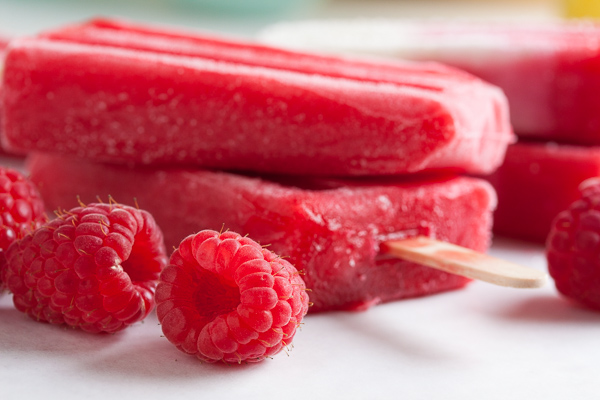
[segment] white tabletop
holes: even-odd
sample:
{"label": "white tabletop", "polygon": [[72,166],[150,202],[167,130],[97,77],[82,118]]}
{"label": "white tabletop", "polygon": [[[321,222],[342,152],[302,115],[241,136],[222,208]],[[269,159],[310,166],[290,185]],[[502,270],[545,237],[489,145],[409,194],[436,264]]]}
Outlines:
{"label": "white tabletop", "polygon": [[[115,335],[96,335],[35,322],[14,309],[9,294],[0,295],[0,400],[25,399],[222,399],[448,399],[597,399],[600,386],[597,375],[600,352],[600,314],[579,308],[558,296],[552,284],[537,290],[505,289],[476,281],[463,290],[382,305],[360,313],[343,312],[309,315],[295,339],[293,350],[257,365],[231,366],[203,364],[177,350],[163,338],[154,313],[145,321]],[[167,7],[167,1],[68,1],[0,0],[0,32],[16,35],[25,34],[97,15],[115,15],[140,20],[250,36],[259,29],[281,17],[263,16],[250,19],[214,16]],[[317,17],[365,15],[406,16],[413,17],[459,15],[541,19],[553,17],[555,12],[540,2],[490,6],[473,1],[454,6],[449,2],[355,2],[334,1],[306,16]],[[499,239],[495,241],[491,254],[543,270],[547,267],[541,246]]]}
{"label": "white tabletop", "polygon": [[[95,335],[33,321],[14,309],[7,294],[0,298],[0,399],[146,399],[202,398],[213,399],[422,399],[597,399],[597,367],[600,356],[600,314],[579,308],[558,296],[552,284],[542,289],[508,289],[475,281],[465,289],[433,296],[380,305],[365,312],[341,312],[309,315],[294,341],[294,348],[260,364],[236,366],[202,364],[194,358],[181,353],[163,337],[154,312],[143,322],[115,335]],[[495,255],[545,270],[543,247],[499,239],[490,252]]]}

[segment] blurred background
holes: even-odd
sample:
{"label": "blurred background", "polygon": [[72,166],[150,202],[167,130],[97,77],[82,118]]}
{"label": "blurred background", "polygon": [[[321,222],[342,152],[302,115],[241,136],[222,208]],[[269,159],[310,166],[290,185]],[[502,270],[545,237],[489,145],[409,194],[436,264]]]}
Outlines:
{"label": "blurred background", "polygon": [[12,35],[28,34],[69,22],[82,20],[94,16],[118,16],[141,21],[226,32],[249,37],[268,24],[279,21],[314,18],[370,17],[437,18],[459,18],[485,20],[548,20],[562,18],[566,16],[595,17],[600,11],[600,0],[422,0],[418,1],[410,0],[0,0],[0,32]]}

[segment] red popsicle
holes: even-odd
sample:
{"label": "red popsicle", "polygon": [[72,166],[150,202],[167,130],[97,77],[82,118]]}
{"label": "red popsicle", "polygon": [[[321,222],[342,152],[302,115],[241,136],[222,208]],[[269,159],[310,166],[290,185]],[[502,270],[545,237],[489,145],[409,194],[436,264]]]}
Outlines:
{"label": "red popsicle", "polygon": [[462,287],[468,282],[466,278],[396,259],[382,252],[380,244],[393,240],[423,235],[482,251],[489,246],[491,214],[496,198],[487,182],[474,178],[460,177],[426,181],[410,180],[349,181],[313,178],[297,179],[294,186],[239,175],[190,169],[141,169],[99,164],[59,156],[35,155],[29,165],[32,178],[38,185],[49,207],[71,207],[79,194],[84,202],[95,201],[98,194],[107,202],[109,193],[121,202],[132,202],[135,197],[140,206],[151,212],[164,233],[168,248],[177,244],[186,236],[203,229],[220,230],[224,227],[249,236],[280,255],[289,257],[289,261],[305,273],[304,279],[311,291],[312,311],[343,309],[364,309],[379,303],[402,298],[419,296]]}
{"label": "red popsicle", "polygon": [[600,147],[590,147],[563,145],[552,143],[530,143],[520,142],[509,147],[504,163],[498,171],[487,178],[496,189],[498,196],[498,207],[494,214],[494,231],[499,234],[522,239],[544,242],[549,232],[552,221],[558,213],[569,207],[579,196],[578,185],[587,178],[600,176]]}
{"label": "red popsicle", "polygon": [[99,161],[171,164],[194,164],[212,168],[309,175],[376,175],[409,173],[427,170],[445,170],[490,173],[501,163],[506,146],[512,139],[505,98],[499,90],[465,73],[434,64],[355,61],[286,51],[247,43],[107,21],[98,21],[48,33],[39,37],[15,41],[8,53],[4,77],[6,117],[5,144],[14,149],[33,149],[82,156]]}
{"label": "red popsicle", "polygon": [[[8,46],[9,40],[5,38],[1,37],[0,38],[0,77],[1,75],[3,70],[5,49]],[[3,115],[2,108],[2,101],[0,101],[0,134],[2,130],[2,113]],[[2,97],[2,82],[0,78],[0,100]],[[0,146],[0,154],[4,152],[2,148]]]}
{"label": "red popsicle", "polygon": [[264,42],[292,48],[333,53],[368,54],[396,58],[439,61],[465,70],[502,88],[509,99],[512,123],[517,134],[524,137],[541,138],[579,144],[600,144],[600,96],[600,26],[592,23],[501,23],[382,20],[312,21],[282,23],[266,29],[261,35]]}

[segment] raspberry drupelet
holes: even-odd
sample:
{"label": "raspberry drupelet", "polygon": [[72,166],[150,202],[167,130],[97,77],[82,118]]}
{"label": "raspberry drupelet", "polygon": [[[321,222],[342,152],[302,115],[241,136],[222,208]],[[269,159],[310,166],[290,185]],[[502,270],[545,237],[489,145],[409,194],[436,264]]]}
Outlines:
{"label": "raspberry drupelet", "polygon": [[555,219],[546,244],[546,253],[548,262],[549,272],[555,281],[555,285],[560,293],[590,308],[600,310],[600,178],[591,178],[581,183],[579,188],[581,195],[568,209],[560,213]]}
{"label": "raspberry drupelet", "polygon": [[11,245],[6,252],[6,267],[2,271],[2,277],[13,294],[13,301],[17,309],[36,320],[76,327],[89,332],[116,332],[145,318],[154,307],[154,293],[159,275],[166,263],[166,255],[162,233],[148,212],[120,204],[95,203],[58,213],[58,217]]}
{"label": "raspberry drupelet", "polygon": [[228,363],[257,362],[278,353],[293,340],[297,327],[308,310],[309,301],[304,282],[294,266],[249,238],[232,232],[221,233],[210,230],[204,230],[183,240],[171,257],[170,263],[162,273],[156,294],[157,313],[165,337],[182,351],[207,362],[221,361]]}

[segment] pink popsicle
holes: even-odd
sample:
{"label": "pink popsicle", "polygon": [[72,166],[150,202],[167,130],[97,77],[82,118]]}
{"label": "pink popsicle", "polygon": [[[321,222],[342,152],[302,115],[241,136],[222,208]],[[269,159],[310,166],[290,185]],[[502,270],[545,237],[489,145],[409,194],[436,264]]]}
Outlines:
{"label": "pink popsicle", "polygon": [[318,178],[288,178],[295,186],[240,175],[191,169],[151,169],[99,164],[53,155],[35,155],[30,159],[29,167],[33,181],[38,184],[48,207],[67,207],[77,204],[76,194],[85,202],[96,201],[97,194],[106,202],[110,194],[121,203],[132,203],[135,197],[140,206],[151,212],[164,233],[167,247],[175,245],[185,237],[202,229],[220,230],[224,227],[249,236],[289,259],[298,269],[304,270],[307,287],[311,288],[312,311],[343,309],[364,309],[379,303],[407,297],[421,296],[464,286],[468,279],[391,257],[380,252],[380,244],[387,241],[422,235],[453,243],[479,251],[485,251],[490,241],[491,212],[495,205],[495,194],[487,182],[474,178],[460,177],[427,181],[417,180],[365,180],[349,181]]}
{"label": "pink popsicle", "polygon": [[458,22],[382,20],[313,21],[282,23],[266,29],[261,35],[264,42],[292,48],[333,53],[367,54],[395,58],[438,61],[466,70],[502,88],[509,99],[512,123],[519,136],[583,144],[600,144],[600,61],[600,26],[589,23],[555,23],[535,24]]}
{"label": "pink popsicle", "polygon": [[443,170],[489,173],[501,163],[506,146],[513,139],[504,96],[499,90],[465,73],[435,64],[354,61],[345,59],[290,52],[248,43],[107,21],[98,21],[17,41],[10,46],[4,74],[6,119],[5,145],[15,149],[33,149],[81,156],[98,161],[170,164],[191,164],[220,169],[311,175],[381,175]]}
{"label": "pink popsicle", "polygon": [[520,142],[509,147],[504,163],[498,171],[487,178],[495,188],[498,194],[498,207],[494,215],[494,231],[499,234],[522,239],[544,242],[551,226],[552,221],[558,213],[569,207],[579,196],[578,186],[584,180],[591,177],[600,176],[600,147],[589,147],[565,145],[559,145],[555,143],[526,143]]}

